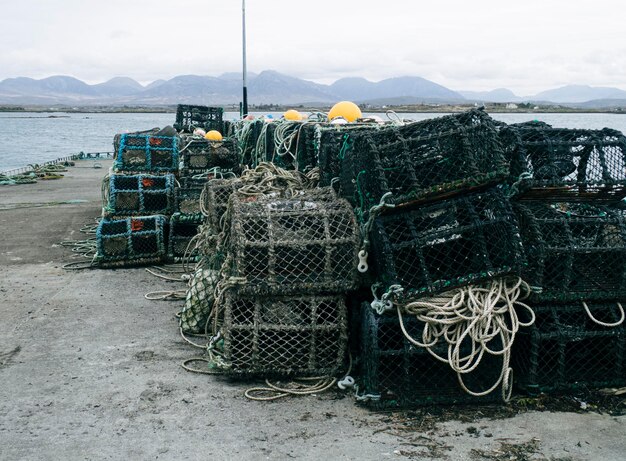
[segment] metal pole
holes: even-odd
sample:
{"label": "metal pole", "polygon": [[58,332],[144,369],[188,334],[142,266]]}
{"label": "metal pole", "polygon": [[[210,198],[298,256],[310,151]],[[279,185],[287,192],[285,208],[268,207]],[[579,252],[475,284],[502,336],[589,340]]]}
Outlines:
{"label": "metal pole", "polygon": [[243,97],[242,116],[246,116],[248,113],[247,88],[247,75],[246,52],[246,32],[245,9],[245,0],[242,0],[242,34],[243,56]]}

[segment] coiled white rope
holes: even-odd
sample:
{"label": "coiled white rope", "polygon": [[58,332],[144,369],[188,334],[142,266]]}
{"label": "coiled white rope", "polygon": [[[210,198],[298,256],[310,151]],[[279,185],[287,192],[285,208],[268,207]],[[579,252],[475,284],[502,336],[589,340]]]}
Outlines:
{"label": "coiled white rope", "polygon": [[582,301],[582,304],[588,316],[592,321],[601,326],[608,327],[616,327],[622,324],[626,317],[624,310],[621,303],[617,302],[617,305],[620,312],[620,319],[616,322],[612,323],[608,323],[597,320],[592,314],[586,302]]}
{"label": "coiled white rope", "polygon": [[[518,277],[504,277],[481,284],[472,285],[439,294],[435,297],[421,299],[402,305],[396,305],[401,328],[406,338],[413,344],[419,347],[426,348],[433,357],[447,364],[456,372],[459,384],[469,394],[475,396],[483,396],[493,392],[502,382],[502,397],[505,402],[509,400],[512,392],[512,370],[509,366],[512,347],[518,328],[532,325],[535,320],[535,314],[529,306],[521,302],[530,292],[530,287]],[[479,365],[485,353],[503,357],[502,369],[497,380],[489,389],[482,391],[472,391],[463,382],[463,376],[475,370]],[[421,341],[416,340],[406,330],[403,320],[403,313],[416,316],[418,320],[424,323]],[[515,309],[516,305],[525,308],[531,317],[527,322],[520,321]],[[434,352],[433,347],[442,342],[447,343],[447,357],[443,357]],[[499,337],[499,346],[495,351],[489,343]],[[469,342],[469,352],[463,352],[461,347]]]}

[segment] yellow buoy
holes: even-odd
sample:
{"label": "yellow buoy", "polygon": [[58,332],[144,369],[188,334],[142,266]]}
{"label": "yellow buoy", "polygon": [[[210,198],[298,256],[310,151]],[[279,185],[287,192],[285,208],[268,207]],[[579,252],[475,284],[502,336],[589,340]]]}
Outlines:
{"label": "yellow buoy", "polygon": [[330,122],[335,118],[340,117],[344,118],[347,122],[353,122],[362,117],[362,114],[360,109],[357,105],[352,102],[348,101],[342,101],[335,104],[328,113],[328,118]]}
{"label": "yellow buoy", "polygon": [[286,111],[283,115],[283,116],[285,120],[296,121],[301,121],[303,118],[301,114],[296,110],[292,109]]}
{"label": "yellow buoy", "polygon": [[223,139],[222,135],[219,131],[215,130],[211,130],[205,134],[205,139],[212,141],[220,141]]}

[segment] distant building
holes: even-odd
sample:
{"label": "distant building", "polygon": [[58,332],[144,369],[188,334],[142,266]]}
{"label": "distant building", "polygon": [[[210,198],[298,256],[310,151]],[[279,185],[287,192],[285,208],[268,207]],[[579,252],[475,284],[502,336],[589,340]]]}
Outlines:
{"label": "distant building", "polygon": [[506,109],[518,109],[518,105],[513,103],[509,103],[505,105]]}

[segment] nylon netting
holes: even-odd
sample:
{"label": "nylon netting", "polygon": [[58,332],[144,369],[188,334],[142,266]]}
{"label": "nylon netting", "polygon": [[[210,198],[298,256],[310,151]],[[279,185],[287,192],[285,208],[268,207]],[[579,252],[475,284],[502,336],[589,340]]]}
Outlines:
{"label": "nylon netting", "polygon": [[540,201],[523,201],[515,204],[528,261],[528,266],[522,277],[536,289],[532,296],[532,300],[549,300],[564,301],[598,299],[618,299],[626,297],[626,226],[624,211],[604,206],[584,203],[564,203]]}
{"label": "nylon netting", "polygon": [[[516,382],[519,387],[531,393],[578,390],[591,388],[620,387],[626,385],[626,331],[623,324],[611,327],[603,326],[592,320],[581,302],[570,304],[542,304],[534,306],[536,320],[533,326],[520,333],[513,349],[513,364],[516,374]],[[587,303],[588,310],[595,319],[608,324],[618,323],[624,313],[615,301],[598,303]]]}
{"label": "nylon netting", "polygon": [[223,123],[223,108],[219,107],[212,107],[196,105],[178,105],[176,115],[176,123],[172,126],[180,132],[192,133],[195,128],[201,128],[206,131],[215,130],[222,132],[224,128]]}
{"label": "nylon netting", "polygon": [[182,176],[191,176],[209,172],[212,168],[218,168],[225,171],[239,171],[239,155],[237,151],[237,143],[232,139],[224,139],[221,141],[210,141],[198,136],[183,135],[181,138],[181,145],[180,154],[182,158],[183,166],[181,173]]}
{"label": "nylon netting", "polygon": [[176,172],[179,167],[178,144],[178,137],[174,136],[165,136],[134,134],[122,134],[113,167],[114,171],[130,173],[139,172]]}
{"label": "nylon netting", "polygon": [[177,262],[186,258],[185,261],[196,261],[199,257],[199,249],[190,243],[196,238],[199,228],[203,221],[195,215],[183,215],[179,213],[174,213],[170,219],[169,224],[168,253],[168,258]]}
{"label": "nylon netting", "polygon": [[501,134],[511,166],[512,181],[522,180],[518,187],[525,197],[549,197],[553,199],[572,200],[598,200],[617,201],[626,196],[626,138],[619,131],[606,128],[602,130],[594,130],[553,128],[548,125],[528,124],[521,126],[509,126],[502,130]]}
{"label": "nylon netting", "polygon": [[510,273],[519,273],[524,258],[517,223],[507,199],[497,187],[483,192],[477,192],[427,205],[410,211],[382,216],[376,219],[370,237],[372,248],[372,260],[375,266],[377,279],[383,286],[384,292],[394,285],[401,285],[403,292],[397,295],[397,299],[410,299],[417,296],[435,293],[455,287],[486,280]]}
{"label": "nylon netting", "polygon": [[163,176],[143,175],[126,175],[114,174],[109,177],[107,198],[103,211],[105,216],[109,218],[119,218],[129,216],[136,216],[156,214],[170,215],[174,209],[174,175],[168,174]]}
{"label": "nylon netting", "polygon": [[509,170],[493,120],[482,110],[472,110],[465,113],[355,134],[352,148],[343,158],[341,177],[342,194],[364,213],[379,203],[382,197],[389,193],[387,203],[402,205],[428,200],[504,181],[508,176]]}

